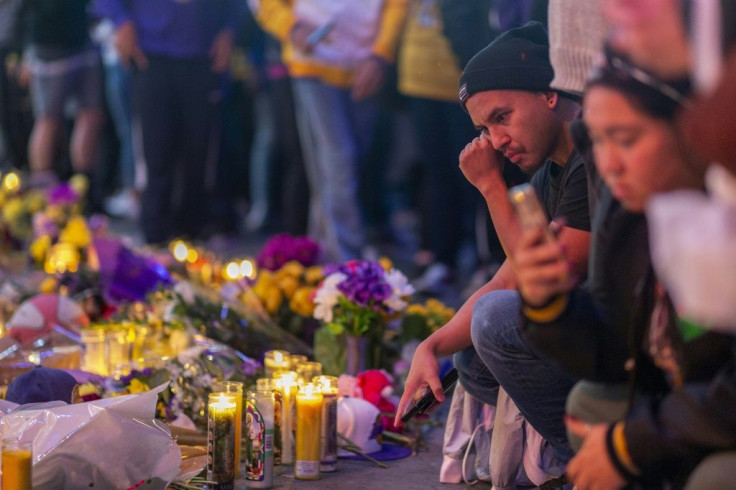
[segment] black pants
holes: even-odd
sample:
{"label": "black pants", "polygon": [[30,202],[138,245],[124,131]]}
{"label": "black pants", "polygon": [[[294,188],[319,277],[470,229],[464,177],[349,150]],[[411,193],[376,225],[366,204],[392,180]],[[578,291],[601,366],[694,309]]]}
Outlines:
{"label": "black pants", "polygon": [[415,98],[410,98],[410,107],[417,134],[426,177],[425,225],[429,248],[435,255],[437,260],[451,267],[455,265],[456,255],[463,240],[472,240],[475,206],[479,194],[465,178],[459,168],[459,152],[477,135],[470,120],[457,103]]}
{"label": "black pants", "polygon": [[140,119],[147,172],[147,185],[142,197],[141,223],[145,239],[150,243],[161,243],[179,235],[196,239],[201,236],[207,216],[208,205],[205,184],[206,165],[214,139],[212,134],[222,90],[219,76],[211,71],[209,59],[179,59],[162,56],[148,55],[148,68],[136,73],[134,80],[134,102],[137,115]]}

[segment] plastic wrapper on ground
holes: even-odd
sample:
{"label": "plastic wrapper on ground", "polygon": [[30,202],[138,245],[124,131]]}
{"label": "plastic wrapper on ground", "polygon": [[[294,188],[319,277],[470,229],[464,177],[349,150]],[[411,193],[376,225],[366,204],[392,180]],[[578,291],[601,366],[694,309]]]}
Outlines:
{"label": "plastic wrapper on ground", "polygon": [[7,413],[0,420],[3,438],[14,438],[33,443],[33,489],[39,490],[106,488],[132,488],[162,489],[179,474],[181,453],[166,424],[153,418],[158,395],[167,385],[163,385],[155,389],[139,394],[99,400],[80,404],[58,406],[60,402],[19,407],[7,402],[1,402],[0,410]]}

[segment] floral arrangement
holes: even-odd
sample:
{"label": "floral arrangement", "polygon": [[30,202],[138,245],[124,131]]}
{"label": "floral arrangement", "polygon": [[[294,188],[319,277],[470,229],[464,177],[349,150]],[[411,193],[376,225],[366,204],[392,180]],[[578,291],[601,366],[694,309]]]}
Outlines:
{"label": "floral arrangement", "polygon": [[407,299],[415,292],[404,274],[389,265],[385,268],[380,262],[357,260],[325,267],[325,279],[317,290],[314,300],[315,305],[314,317],[324,322],[336,336],[346,332],[353,336],[364,336],[378,322],[383,322],[401,313],[407,305]]}
{"label": "floral arrangement", "polygon": [[154,368],[148,367],[138,370],[133,370],[127,375],[117,378],[108,379],[103,390],[104,396],[115,396],[145,392],[168,381],[170,386],[160,394],[157,406],[157,418],[172,421],[183,415],[192,420],[197,426],[204,427],[206,423],[206,402],[214,381],[219,379],[243,382],[246,388],[254,384],[260,364],[251,359],[238,356],[231,350],[198,345],[181,352],[178,356],[166,362],[162,367]]}
{"label": "floral arrangement", "polygon": [[413,290],[406,277],[392,266],[391,262],[385,259],[381,262],[367,261],[355,261],[324,267],[325,278],[317,290],[314,299],[315,307],[313,316],[325,325],[314,334],[314,357],[323,364],[323,371],[329,374],[337,375],[347,372],[353,374],[365,368],[381,368],[386,352],[384,341],[387,322],[398,317],[407,305],[407,301]]}
{"label": "floral arrangement", "polygon": [[[56,244],[66,244],[67,249],[75,250],[79,258],[68,263],[65,267],[86,257],[86,248],[90,245],[92,238],[92,232],[82,213],[83,200],[87,191],[88,183],[85,177],[80,175],[75,175],[70,180],[49,189],[45,192],[41,205],[37,207],[32,215],[32,241],[29,247],[29,253],[36,264],[41,265],[45,263]],[[104,228],[104,222],[96,218],[97,228]],[[46,267],[48,273],[57,272]],[[70,269],[76,272],[76,264]]]}
{"label": "floral arrangement", "polygon": [[32,237],[32,221],[33,215],[42,209],[46,204],[46,198],[43,191],[23,188],[21,177],[17,172],[9,172],[3,176],[0,182],[0,229],[0,242],[4,249],[22,250],[26,241]]}
{"label": "floral arrangement", "polygon": [[313,299],[317,286],[323,278],[323,268],[319,266],[306,267],[297,261],[293,260],[286,263],[275,271],[260,269],[256,280],[251,289],[275,323],[311,344],[311,333],[316,327],[316,322],[312,317],[315,305]]}
{"label": "floral arrangement", "polygon": [[278,270],[288,262],[295,261],[306,267],[316,264],[320,251],[319,245],[313,240],[307,237],[296,237],[286,234],[279,234],[268,240],[261,250],[257,257],[257,263],[260,268],[272,271]]}
{"label": "floral arrangement", "polygon": [[401,324],[397,333],[400,340],[404,341],[417,340],[422,340],[426,338],[450,320],[455,315],[456,310],[447,306],[437,299],[429,298],[424,304],[418,303],[409,304],[405,310],[401,320]]}

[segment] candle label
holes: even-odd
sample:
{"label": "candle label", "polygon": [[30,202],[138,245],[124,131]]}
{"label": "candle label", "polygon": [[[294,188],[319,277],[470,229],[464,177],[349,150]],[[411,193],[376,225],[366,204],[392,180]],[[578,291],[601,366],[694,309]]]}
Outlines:
{"label": "candle label", "polygon": [[250,400],[246,403],[246,428],[247,432],[246,465],[246,480],[257,481],[263,481],[265,477],[265,473],[264,469],[265,465],[266,454],[269,450],[268,445],[272,445],[272,439],[267,442],[265,424],[262,414]]}
{"label": "candle label", "polygon": [[273,446],[274,460],[274,464],[278,465],[281,464],[282,442],[281,426],[282,422],[283,406],[283,399],[281,393],[277,390],[273,392],[274,396],[274,442]]}
{"label": "candle label", "polygon": [[295,467],[295,477],[318,477],[320,473],[320,461],[301,461],[297,460]]}

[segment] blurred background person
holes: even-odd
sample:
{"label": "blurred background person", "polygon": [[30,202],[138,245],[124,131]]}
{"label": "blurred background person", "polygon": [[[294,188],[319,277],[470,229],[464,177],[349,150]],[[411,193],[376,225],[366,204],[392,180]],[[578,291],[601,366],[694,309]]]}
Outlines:
{"label": "blurred background person", "polygon": [[203,0],[184,2],[152,2],[144,0],[97,0],[97,12],[114,23],[117,48],[123,64],[134,70],[133,86],[134,114],[140,121],[146,170],[146,184],[141,203],[141,224],[145,239],[148,243],[162,243],[177,235],[202,239],[209,206],[206,194],[205,177],[207,162],[212,161],[217,149],[213,144],[219,105],[223,97],[223,74],[227,71],[234,38],[241,22],[241,1],[230,0],[214,3]]}
{"label": "blurred background person", "polygon": [[348,1],[311,0],[299,2],[284,0],[261,0],[258,18],[262,26],[282,43],[284,60],[293,79],[298,127],[306,164],[311,196],[309,234],[322,242],[329,259],[344,260],[360,257],[365,243],[365,232],[358,199],[359,171],[372,144],[377,113],[375,95],[384,83],[388,64],[392,63],[406,11],[407,0],[368,1],[359,7]]}
{"label": "blurred background person", "polygon": [[95,163],[104,114],[103,109],[102,80],[99,55],[89,36],[88,0],[74,0],[66,2],[51,0],[30,0],[22,2],[19,19],[27,49],[24,59],[31,77],[30,86],[35,120],[29,143],[29,157],[32,185],[49,185],[58,179],[53,167],[57,161],[64,131],[64,120],[68,110],[74,115],[74,124],[69,147],[71,162],[74,171],[89,174]]}
{"label": "blurred background person", "polygon": [[6,62],[8,56],[12,53],[16,43],[15,28],[17,12],[20,6],[20,0],[0,0],[0,7],[0,169],[8,169],[18,162],[15,154],[10,129],[12,124],[10,116],[10,99],[11,83]]}

